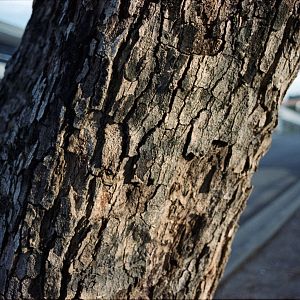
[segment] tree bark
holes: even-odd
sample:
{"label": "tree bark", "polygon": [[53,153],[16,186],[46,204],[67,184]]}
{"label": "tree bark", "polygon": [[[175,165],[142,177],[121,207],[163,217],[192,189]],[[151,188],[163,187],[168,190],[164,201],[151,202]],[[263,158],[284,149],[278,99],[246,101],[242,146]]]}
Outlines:
{"label": "tree bark", "polygon": [[251,189],[250,180],[260,158],[268,148],[272,131],[276,125],[278,105],[299,67],[299,0],[258,1],[244,0],[195,1],[163,0],[49,1],[37,0],[20,47],[9,64],[0,91],[1,186],[0,253],[0,296],[8,299],[29,298],[81,298],[85,299],[138,298],[211,298],[226,264],[237,223]]}

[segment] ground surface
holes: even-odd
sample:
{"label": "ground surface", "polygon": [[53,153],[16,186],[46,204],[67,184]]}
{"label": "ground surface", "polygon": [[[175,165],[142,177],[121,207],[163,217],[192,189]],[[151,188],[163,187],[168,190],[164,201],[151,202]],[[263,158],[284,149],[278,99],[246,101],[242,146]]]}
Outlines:
{"label": "ground surface", "polygon": [[[299,208],[278,232],[261,248],[257,251],[234,273],[228,276],[220,285],[215,297],[217,299],[300,299],[300,209]],[[249,201],[249,205],[241,219],[241,226],[261,210],[266,208],[272,201],[276,201],[276,197],[285,193],[291,186],[300,181],[300,135],[286,135],[288,136],[275,135],[273,141],[272,146],[269,152],[262,161],[260,168],[253,181],[255,188]],[[272,217],[276,218],[276,214]]]}
{"label": "ground surface", "polygon": [[298,210],[289,221],[285,224],[274,238],[253,257],[226,281],[220,286],[215,298],[218,299],[300,299],[300,210]]}

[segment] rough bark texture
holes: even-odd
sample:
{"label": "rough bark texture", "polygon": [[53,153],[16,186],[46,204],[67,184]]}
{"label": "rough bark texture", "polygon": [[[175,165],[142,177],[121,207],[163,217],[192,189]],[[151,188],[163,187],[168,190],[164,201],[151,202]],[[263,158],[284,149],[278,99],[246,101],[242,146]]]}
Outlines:
{"label": "rough bark texture", "polygon": [[37,0],[20,48],[9,65],[1,87],[0,153],[1,165],[0,295],[8,299],[27,298],[199,298],[204,299],[212,296],[226,263],[236,223],[251,189],[250,180],[260,158],[269,146],[271,133],[276,123],[278,105],[299,66],[299,1],[293,0],[213,0],[205,1],[153,0],[59,1]]}

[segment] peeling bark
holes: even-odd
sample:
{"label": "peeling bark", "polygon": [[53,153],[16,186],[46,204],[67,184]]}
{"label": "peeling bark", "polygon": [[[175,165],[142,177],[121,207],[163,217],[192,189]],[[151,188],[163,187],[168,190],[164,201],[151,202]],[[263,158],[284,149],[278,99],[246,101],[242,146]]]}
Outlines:
{"label": "peeling bark", "polygon": [[29,298],[82,298],[86,299],[137,298],[211,298],[226,264],[238,219],[251,189],[250,180],[260,158],[268,148],[272,131],[277,121],[278,105],[299,67],[299,12],[300,2],[295,0],[260,1],[242,0],[221,1],[168,0],[38,1],[34,2],[32,16],[19,49],[8,66],[0,91],[0,168],[1,172],[0,265],[0,296],[8,299]]}

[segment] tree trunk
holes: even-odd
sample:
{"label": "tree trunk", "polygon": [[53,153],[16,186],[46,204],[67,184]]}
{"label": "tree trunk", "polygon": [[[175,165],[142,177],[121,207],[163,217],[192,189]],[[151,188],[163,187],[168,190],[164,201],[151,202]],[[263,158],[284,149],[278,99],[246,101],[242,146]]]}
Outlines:
{"label": "tree trunk", "polygon": [[87,299],[132,298],[211,298],[225,266],[238,219],[251,189],[250,180],[259,160],[270,144],[270,135],[277,121],[278,105],[299,66],[299,0],[258,1],[246,0],[214,1],[144,0],[62,1],[36,0],[32,16],[19,49],[10,63],[1,86],[0,154],[1,166],[0,296],[8,299],[29,298],[82,298]]}

